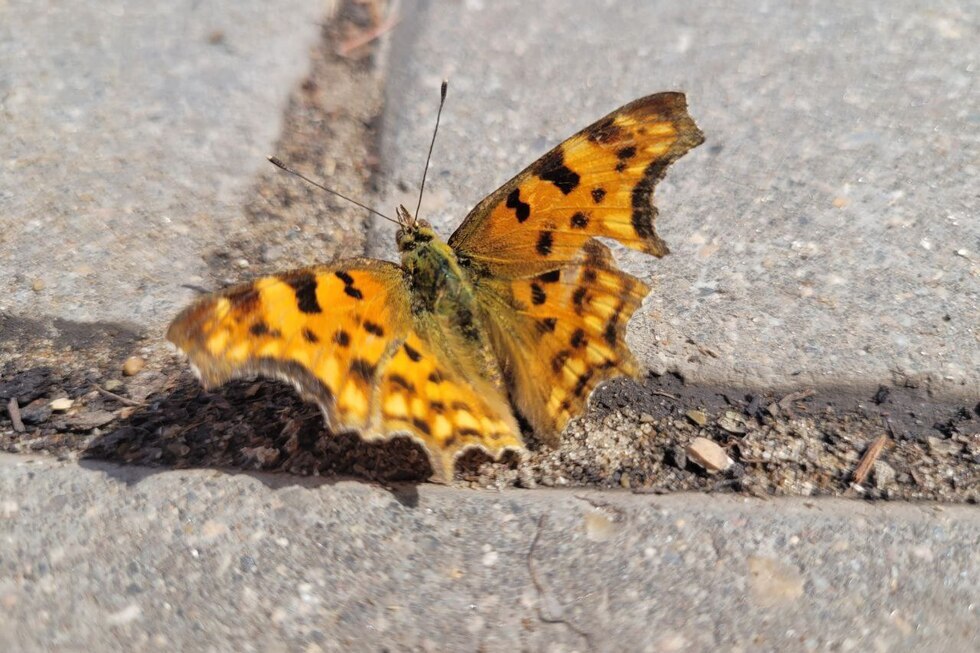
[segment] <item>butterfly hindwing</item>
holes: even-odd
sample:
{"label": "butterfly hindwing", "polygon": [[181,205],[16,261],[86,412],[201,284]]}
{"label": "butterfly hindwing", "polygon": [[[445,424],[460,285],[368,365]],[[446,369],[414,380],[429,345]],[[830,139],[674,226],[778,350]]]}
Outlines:
{"label": "butterfly hindwing", "polygon": [[570,418],[583,412],[589,395],[603,381],[618,376],[635,376],[636,365],[624,339],[627,322],[650,289],[638,279],[615,268],[609,249],[595,240],[588,240],[573,260],[558,270],[529,278],[497,281],[480,295],[488,302],[487,310],[495,310],[499,318],[492,323],[493,338],[511,374],[511,395],[518,408],[539,435],[551,440],[562,430]]}
{"label": "butterfly hindwing", "polygon": [[555,269],[563,262],[571,260],[590,236],[610,237],[634,249],[661,257],[669,251],[653,229],[657,211],[652,204],[653,189],[671,163],[704,140],[701,132],[688,113],[684,94],[671,92],[652,95],[627,104],[563,142],[478,204],[448,241],[451,246],[477,269],[496,276],[523,277]]}
{"label": "butterfly hindwing", "polygon": [[519,431],[502,395],[482,380],[460,373],[457,365],[428,344],[434,334],[420,333],[410,311],[409,293],[402,270],[391,263],[366,259],[355,259],[266,277],[205,297],[183,311],[170,326],[166,337],[186,353],[206,386],[212,388],[230,379],[257,374],[278,377],[293,383],[307,399],[317,402],[334,429],[358,429],[369,441],[406,433],[421,442],[429,454],[435,480],[450,481],[456,456],[468,447],[481,447],[494,457],[507,448],[522,448]]}

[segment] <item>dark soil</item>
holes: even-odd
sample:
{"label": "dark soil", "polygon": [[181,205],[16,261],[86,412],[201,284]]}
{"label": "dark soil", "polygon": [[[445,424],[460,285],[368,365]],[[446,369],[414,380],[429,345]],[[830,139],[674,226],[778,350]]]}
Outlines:
{"label": "dark soil", "polygon": [[[555,449],[530,441],[530,453],[522,462],[516,455],[497,463],[474,453],[459,461],[458,478],[478,486],[577,486],[624,487],[643,492],[702,491],[746,492],[758,495],[847,495],[878,499],[919,499],[976,502],[980,499],[980,417],[977,408],[937,402],[906,388],[880,388],[863,398],[822,392],[756,393],[690,387],[674,376],[650,377],[642,385],[623,380],[609,384],[593,395],[590,413],[570,426]],[[0,420],[0,450],[92,458],[161,468],[261,469],[301,475],[352,475],[386,482],[424,480],[430,472],[423,449],[404,437],[382,444],[366,444],[353,433],[330,434],[317,407],[301,402],[290,387],[270,380],[235,382],[216,392],[205,392],[180,364],[168,364],[162,371],[142,373],[114,391],[123,401],[93,388],[106,382],[93,370],[60,376],[43,367],[4,375],[0,398],[18,397],[26,432],[14,433],[10,419]],[[735,462],[727,471],[711,474],[690,460],[684,448],[698,435],[720,444]],[[855,486],[853,475],[870,443],[883,434],[888,440],[862,486]],[[76,405],[65,414],[45,408],[57,396],[74,397]],[[147,392],[147,381],[158,389]]]}

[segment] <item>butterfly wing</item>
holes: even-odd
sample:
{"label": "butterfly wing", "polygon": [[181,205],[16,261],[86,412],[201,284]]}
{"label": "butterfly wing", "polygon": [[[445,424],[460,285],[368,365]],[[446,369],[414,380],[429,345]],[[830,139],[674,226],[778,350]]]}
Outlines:
{"label": "butterfly wing", "polygon": [[702,133],[688,114],[684,94],[671,92],[652,95],[627,104],[561,143],[477,205],[449,240],[450,247],[476,268],[487,270],[496,276],[523,277],[553,270],[572,259],[590,237],[601,236],[615,239],[627,246],[660,257],[669,251],[653,229],[658,210],[652,204],[654,187],[671,163],[704,141]]}
{"label": "butterfly wing", "polygon": [[183,311],[170,326],[166,337],[187,355],[206,387],[214,387],[230,379],[257,374],[280,378],[293,383],[304,397],[319,404],[332,428],[339,430],[357,429],[370,441],[406,434],[421,442],[429,454],[435,480],[450,481],[456,457],[468,447],[479,447],[496,457],[506,448],[522,449],[519,431],[502,395],[492,385],[464,370],[440,348],[431,346],[431,334],[419,330],[411,315],[407,285],[401,269],[390,263],[367,259],[354,259],[263,278],[205,297]]}
{"label": "butterfly wing", "polygon": [[624,341],[625,326],[649,289],[639,280],[617,269],[608,249],[593,237],[609,237],[631,248],[661,257],[669,251],[653,229],[658,210],[652,204],[654,188],[672,162],[704,141],[702,133],[687,112],[684,94],[661,93],[634,101],[607,116],[560,144],[476,206],[449,241],[462,263],[470,268],[496,349],[509,372],[511,396],[537,432],[546,435],[559,433],[570,418],[583,410],[589,394],[601,381],[617,376],[635,374],[636,366]]}

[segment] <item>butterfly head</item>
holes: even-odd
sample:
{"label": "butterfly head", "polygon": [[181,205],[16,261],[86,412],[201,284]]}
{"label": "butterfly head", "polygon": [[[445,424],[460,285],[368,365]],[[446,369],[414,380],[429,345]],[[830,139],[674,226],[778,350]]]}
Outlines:
{"label": "butterfly head", "polygon": [[411,215],[404,206],[399,206],[396,213],[400,227],[396,233],[396,242],[400,252],[409,252],[422,244],[431,242],[436,235],[430,223]]}

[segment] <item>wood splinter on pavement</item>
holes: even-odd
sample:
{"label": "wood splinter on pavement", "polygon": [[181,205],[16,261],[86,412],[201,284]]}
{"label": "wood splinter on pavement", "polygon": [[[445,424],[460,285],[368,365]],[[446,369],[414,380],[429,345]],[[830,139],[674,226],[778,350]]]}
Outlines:
{"label": "wood splinter on pavement", "polygon": [[876,460],[889,440],[889,436],[881,435],[873,441],[866,451],[854,473],[852,479],[852,485],[862,485],[866,479]]}
{"label": "wood splinter on pavement", "polygon": [[11,397],[7,406],[9,416],[13,426],[14,431],[18,433],[22,433],[26,431],[26,429],[23,423],[20,412],[18,403],[16,397]]}
{"label": "wood splinter on pavement", "polygon": [[393,29],[398,24],[400,19],[397,14],[393,13],[373,27],[343,41],[337,49],[337,54],[344,58],[350,58],[355,51],[377,39]]}

